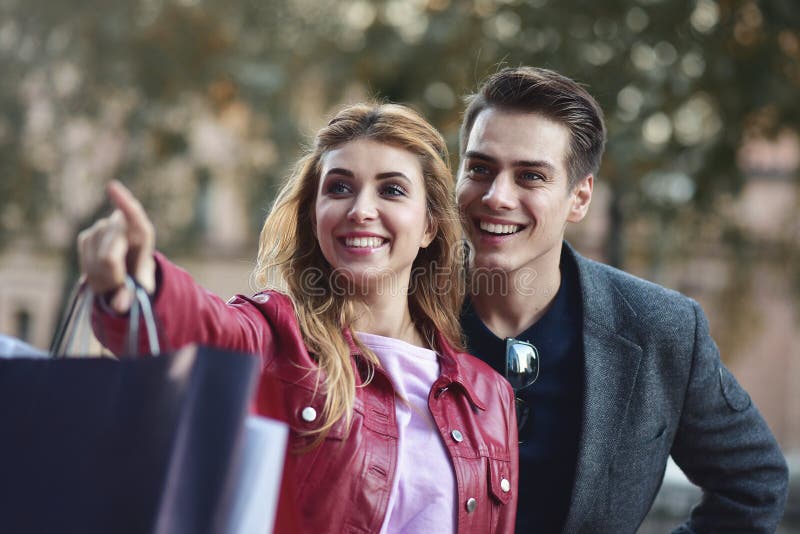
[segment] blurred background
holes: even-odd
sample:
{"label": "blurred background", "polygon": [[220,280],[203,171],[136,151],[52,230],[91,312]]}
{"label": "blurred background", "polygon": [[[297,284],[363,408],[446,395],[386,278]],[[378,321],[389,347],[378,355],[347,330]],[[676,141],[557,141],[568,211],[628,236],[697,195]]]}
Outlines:
{"label": "blurred background", "polygon": [[[112,177],[124,181],[142,199],[158,230],[158,246],[224,299],[236,292],[248,293],[260,227],[276,188],[309,137],[339,105],[372,97],[409,103],[422,112],[446,135],[457,166],[457,133],[465,96],[498,67],[528,64],[553,68],[585,84],[604,109],[610,133],[589,219],[569,232],[579,251],[693,296],[705,307],[724,359],[763,412],[792,464],[794,487],[783,530],[800,532],[800,222],[797,216],[800,199],[800,4],[795,0],[281,0],[0,0],[0,331],[46,349],[67,292],[77,277],[74,245],[77,232],[108,211],[102,188]],[[662,532],[697,499],[690,485],[671,467],[652,516],[642,531]]]}

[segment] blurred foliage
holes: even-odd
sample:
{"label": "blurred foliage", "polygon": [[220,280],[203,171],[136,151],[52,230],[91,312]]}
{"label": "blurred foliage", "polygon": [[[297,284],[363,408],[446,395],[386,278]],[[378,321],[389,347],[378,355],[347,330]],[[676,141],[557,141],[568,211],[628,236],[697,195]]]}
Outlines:
{"label": "blurred foliage", "polygon": [[334,105],[368,96],[412,103],[443,131],[455,153],[463,95],[473,91],[482,78],[504,65],[534,64],[558,70],[587,85],[605,110],[610,136],[601,177],[611,188],[607,255],[612,263],[623,264],[628,249],[624,239],[637,220],[648,219],[658,228],[697,222],[697,218],[676,216],[688,206],[700,214],[711,212],[719,195],[738,192],[743,183],[736,152],[748,136],[771,136],[785,128],[800,129],[800,5],[794,0],[561,0],[388,0],[384,1],[282,0],[132,0],[90,1],[0,0],[0,226],[0,246],[19,236],[62,235],[58,242],[69,246],[76,227],[101,204],[103,183],[115,176],[134,186],[155,215],[162,247],[194,247],[207,220],[196,212],[215,180],[223,178],[246,190],[248,226],[253,234],[260,225],[276,185],[298,153],[298,148]]}

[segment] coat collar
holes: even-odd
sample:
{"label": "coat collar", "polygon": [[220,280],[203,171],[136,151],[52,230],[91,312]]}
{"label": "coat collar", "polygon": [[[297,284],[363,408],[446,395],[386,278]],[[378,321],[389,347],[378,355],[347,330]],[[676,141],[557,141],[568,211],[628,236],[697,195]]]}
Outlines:
{"label": "coat collar", "polygon": [[633,329],[637,323],[635,310],[614,283],[611,268],[584,258],[565,242],[565,256],[571,256],[577,264],[583,311],[584,390],[582,408],[581,430],[575,476],[568,515],[564,531],[578,531],[597,494],[597,480],[603,477],[614,454],[633,391],[642,354],[642,350]]}
{"label": "coat collar", "polygon": [[[471,404],[477,408],[484,411],[486,410],[486,405],[476,392],[473,385],[476,381],[469,376],[466,368],[462,363],[463,359],[471,357],[464,353],[456,352],[441,332],[437,332],[436,339],[439,349],[438,353],[440,357],[442,378],[457,384],[462,388]],[[475,373],[474,369],[470,369],[468,373]]]}

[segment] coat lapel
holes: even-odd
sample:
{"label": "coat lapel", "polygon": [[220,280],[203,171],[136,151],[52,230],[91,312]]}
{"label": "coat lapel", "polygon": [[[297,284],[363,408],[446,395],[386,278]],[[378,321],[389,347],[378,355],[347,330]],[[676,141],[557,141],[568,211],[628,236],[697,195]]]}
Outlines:
{"label": "coat lapel", "polygon": [[642,351],[630,329],[636,313],[615,286],[608,274],[608,268],[587,260],[576,253],[565,243],[567,254],[572,254],[578,266],[583,308],[584,376],[583,413],[575,479],[564,532],[578,531],[597,494],[598,482],[606,473],[616,447],[635,383]]}

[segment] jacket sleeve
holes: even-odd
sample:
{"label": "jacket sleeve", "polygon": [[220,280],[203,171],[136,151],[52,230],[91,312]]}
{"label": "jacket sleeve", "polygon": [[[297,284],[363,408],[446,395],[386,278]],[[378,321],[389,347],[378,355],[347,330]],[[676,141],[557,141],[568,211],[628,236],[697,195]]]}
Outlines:
{"label": "jacket sleeve", "polygon": [[[217,296],[198,285],[188,273],[170,262],[161,253],[156,253],[157,277],[157,287],[153,302],[153,309],[158,327],[162,350],[168,351],[193,343],[264,355],[272,339],[271,328],[265,317],[254,303],[243,297],[235,297],[227,303]],[[92,319],[94,331],[99,340],[115,354],[123,352],[128,326],[128,317],[115,316],[95,305]],[[148,353],[148,347],[144,332],[140,332],[139,341],[140,353]]]}
{"label": "jacket sleeve", "polygon": [[703,490],[703,499],[693,510],[688,521],[674,532],[774,532],[782,517],[787,496],[788,472],[786,462],[772,433],[748,395],[720,360],[718,349],[710,336],[707,319],[697,303],[693,302],[695,322],[693,362],[682,414],[671,454],[678,465],[692,482]]}
{"label": "jacket sleeve", "polygon": [[515,404],[515,398],[513,390],[507,381],[502,380],[501,384],[507,400],[505,414],[508,433],[508,443],[511,462],[511,500],[503,507],[503,515],[499,518],[497,532],[504,534],[513,534],[515,530],[516,515],[518,503],[519,469],[519,443]]}

